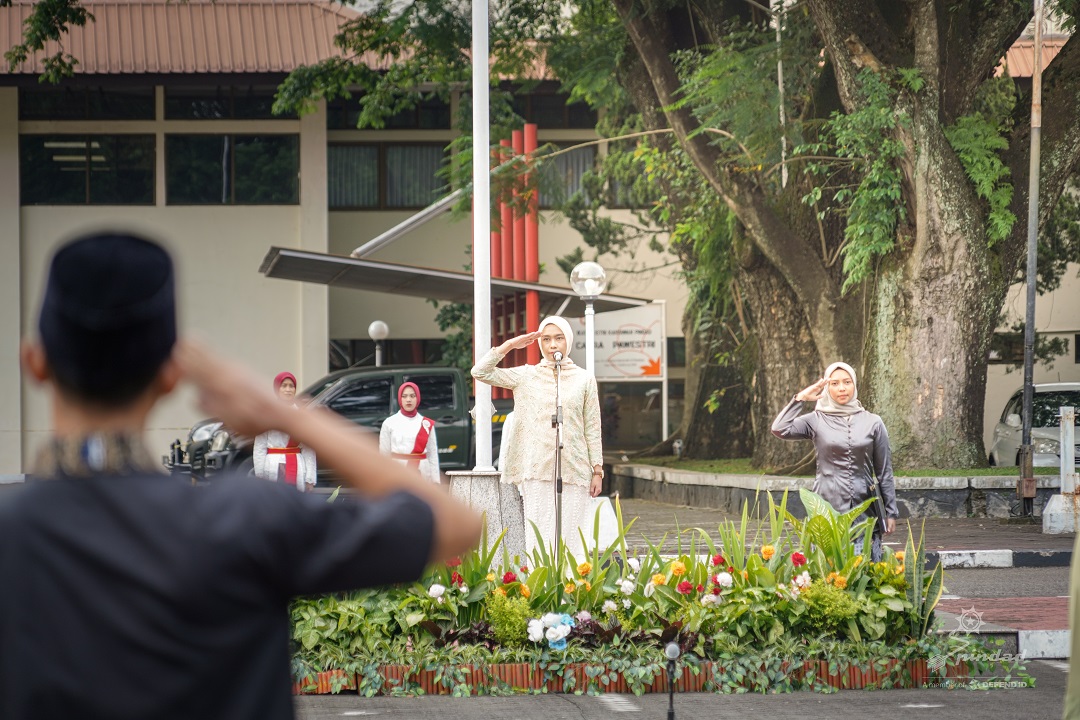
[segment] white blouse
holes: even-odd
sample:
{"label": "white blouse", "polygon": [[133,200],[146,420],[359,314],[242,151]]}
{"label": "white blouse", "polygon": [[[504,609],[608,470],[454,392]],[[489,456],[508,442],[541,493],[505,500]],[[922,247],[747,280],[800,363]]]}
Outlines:
{"label": "white blouse", "polygon": [[[253,453],[254,468],[256,476],[266,480],[278,481],[278,467],[284,465],[287,456],[283,454],[268,454],[268,448],[284,448],[288,445],[289,435],[283,431],[273,430],[256,436]],[[305,446],[301,446],[301,453],[295,456],[297,460],[297,490],[302,491],[309,491],[315,487],[317,479],[315,451]]]}
{"label": "white blouse", "polygon": [[[419,413],[411,417],[404,416],[400,411],[383,421],[380,432],[380,450],[383,455],[402,454],[412,454],[416,439],[421,429],[421,423],[425,418]],[[436,434],[436,429],[432,426],[424,450],[426,457],[419,462],[418,470],[423,477],[435,483],[440,483],[440,475]],[[408,464],[408,460],[397,458],[399,463]]]}
{"label": "white blouse", "polygon": [[[546,361],[538,365],[526,365],[505,369],[495,367],[503,358],[492,348],[472,370],[473,377],[491,385],[512,389],[514,393],[514,421],[502,443],[507,451],[499,458],[503,482],[518,484],[535,481],[552,481],[555,455],[555,433],[551,421],[556,405],[556,376],[554,366]],[[560,399],[563,409],[563,447],[562,466],[564,483],[589,487],[594,467],[603,465],[600,412],[596,381],[592,374],[569,361],[564,361],[559,384]]]}

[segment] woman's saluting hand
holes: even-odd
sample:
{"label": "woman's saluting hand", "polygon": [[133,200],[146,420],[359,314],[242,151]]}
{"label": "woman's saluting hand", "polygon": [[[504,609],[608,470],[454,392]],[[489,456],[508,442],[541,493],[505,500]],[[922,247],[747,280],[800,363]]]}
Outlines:
{"label": "woman's saluting hand", "polygon": [[504,355],[511,350],[523,349],[537,340],[541,335],[540,331],[536,331],[524,334],[508,340],[501,344],[497,350],[499,354]]}
{"label": "woman's saluting hand", "polygon": [[799,401],[818,401],[823,395],[829,379],[823,378],[800,391],[794,398]]}

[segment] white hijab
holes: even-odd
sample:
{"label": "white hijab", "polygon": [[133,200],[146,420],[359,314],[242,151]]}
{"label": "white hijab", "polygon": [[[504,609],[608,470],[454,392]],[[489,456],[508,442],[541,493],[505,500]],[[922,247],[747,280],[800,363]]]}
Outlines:
{"label": "white hijab", "polygon": [[823,377],[829,379],[834,371],[838,369],[843,370],[850,375],[853,385],[853,393],[851,399],[845,404],[841,405],[834,401],[826,387],[821,398],[817,400],[815,409],[826,414],[841,415],[849,415],[864,411],[865,409],[858,400],[856,371],[848,364],[841,362],[836,362],[827,367]]}
{"label": "white hijab", "polygon": [[[549,316],[540,323],[538,328],[538,332],[542,332],[547,325],[554,325],[562,331],[566,340],[567,346],[566,356],[561,363],[564,370],[574,366],[573,360],[569,356],[574,346],[573,340],[574,334],[569,322],[563,318],[558,316]],[[543,358],[539,365],[546,367],[552,367],[556,364],[551,359],[546,356],[544,347],[539,338],[537,342],[540,347]]]}

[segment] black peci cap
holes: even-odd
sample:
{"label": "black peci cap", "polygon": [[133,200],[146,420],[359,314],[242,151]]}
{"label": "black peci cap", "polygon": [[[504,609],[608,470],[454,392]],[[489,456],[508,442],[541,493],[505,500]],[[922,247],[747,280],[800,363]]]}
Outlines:
{"label": "black peci cap", "polygon": [[171,352],[176,340],[175,288],[172,259],[160,245],[134,235],[106,232],[81,237],[61,247],[52,259],[39,320],[39,332],[51,370],[59,386],[82,399],[109,405],[125,404],[145,390]]}

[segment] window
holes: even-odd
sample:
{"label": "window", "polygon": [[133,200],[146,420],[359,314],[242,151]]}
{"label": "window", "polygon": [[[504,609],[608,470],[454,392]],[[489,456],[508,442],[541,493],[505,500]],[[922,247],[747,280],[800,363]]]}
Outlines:
{"label": "window", "polygon": [[995,333],[991,341],[988,359],[988,364],[1001,364],[1022,365],[1024,358],[1024,338],[1022,333]]}
{"label": "window", "polygon": [[299,136],[294,134],[268,135],[166,135],[166,161],[167,203],[183,205],[223,204],[228,205],[286,205],[299,203]]}
{"label": "window", "polygon": [[513,100],[514,111],[528,123],[537,123],[539,130],[556,129],[595,129],[597,122],[597,113],[584,102],[569,103],[569,95],[562,93],[549,93],[535,92],[516,96]]}
{"label": "window", "polygon": [[296,119],[296,114],[275,115],[272,110],[276,90],[274,86],[206,86],[202,87],[166,87],[165,92],[165,119],[189,119],[198,120],[209,119]]}
{"label": "window", "polygon": [[668,367],[686,367],[686,342],[685,337],[667,337],[667,361]]}
{"label": "window", "polygon": [[[386,119],[385,129],[451,129],[451,115],[449,103],[438,98],[427,98],[418,102],[414,108],[403,111]],[[357,129],[361,107],[361,98],[338,98],[327,103],[327,129]]]}
{"label": "window", "polygon": [[155,200],[154,184],[155,140],[154,135],[22,135],[20,139],[20,197],[22,205],[152,205]]}
{"label": "window", "polygon": [[442,143],[384,144],[332,144],[328,146],[328,196],[330,209],[358,209],[423,208],[445,195],[445,184],[438,174],[445,162],[445,151]]}
{"label": "window", "polygon": [[453,409],[455,405],[455,389],[454,376],[448,375],[421,375],[417,376],[403,375],[404,381],[415,383],[420,390],[422,412],[427,413],[442,409]]}
{"label": "window", "polygon": [[155,99],[153,87],[113,87],[60,85],[19,88],[19,120],[155,120]]}
{"label": "window", "polygon": [[1074,362],[1080,365],[1080,334],[1074,334]]}
{"label": "window", "polygon": [[544,208],[550,208],[560,204],[581,189],[581,180],[583,175],[594,168],[596,156],[596,145],[581,146],[558,155],[544,162],[540,171],[540,186],[539,205]]}
{"label": "window", "polygon": [[371,419],[371,416],[379,416],[380,420],[390,414],[391,382],[389,378],[381,378],[364,381],[360,381],[350,385],[346,390],[329,401],[327,407],[331,410],[354,422]]}

